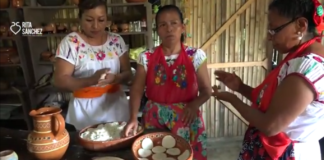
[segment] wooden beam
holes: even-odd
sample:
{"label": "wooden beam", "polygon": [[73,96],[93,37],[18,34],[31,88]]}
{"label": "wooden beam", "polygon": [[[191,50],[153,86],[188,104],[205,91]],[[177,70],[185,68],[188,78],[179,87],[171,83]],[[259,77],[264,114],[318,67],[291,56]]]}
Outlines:
{"label": "wooden beam", "polygon": [[200,47],[202,50],[206,50],[211,44],[212,43],[227,29],[228,29],[228,28],[236,19],[238,17],[254,2],[256,1],[254,0],[248,0],[245,4],[241,6],[239,10],[237,10],[237,12],[232,15],[221,27],[214,33],[212,37],[211,37]]}
{"label": "wooden beam", "polygon": [[236,109],[229,103],[224,101],[219,100],[217,100],[221,103],[228,109],[237,117],[244,123],[247,125],[249,125],[248,121],[246,121]]}
{"label": "wooden beam", "polygon": [[207,67],[210,68],[214,69],[215,68],[227,68],[242,67],[246,67],[261,66],[266,69],[268,69],[269,66],[268,65],[269,61],[268,63],[268,58],[267,58],[262,61],[256,62],[234,62],[218,63],[208,64]]}

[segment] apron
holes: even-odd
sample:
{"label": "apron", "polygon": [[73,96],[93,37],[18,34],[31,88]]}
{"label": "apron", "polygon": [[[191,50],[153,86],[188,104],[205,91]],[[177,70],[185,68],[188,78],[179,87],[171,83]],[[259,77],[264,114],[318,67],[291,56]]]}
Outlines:
{"label": "apron", "polygon": [[[243,144],[243,149],[240,154],[240,158],[244,160],[258,159],[263,160],[295,160],[294,150],[295,144],[301,143],[299,142],[293,141],[283,132],[269,138],[259,131],[251,124],[246,132],[245,137]],[[279,73],[282,66],[287,62],[292,59],[302,56],[301,53],[309,46],[318,40],[318,37],[317,37],[305,43],[300,46],[295,52],[288,54],[282,62],[272,71],[270,73],[261,84],[252,91],[252,97],[251,99],[252,103],[252,107],[260,110],[264,112],[268,109],[274,93],[278,85],[277,77]]]}
{"label": "apron", "polygon": [[204,122],[200,111],[197,111],[197,116],[193,123],[188,126],[185,126],[180,119],[186,104],[195,99],[198,95],[198,87],[196,73],[193,63],[186,52],[183,45],[178,57],[173,64],[169,66],[166,62],[161,46],[159,46],[149,58],[147,71],[146,84],[146,94],[149,101],[147,102],[143,112],[142,122],[145,128],[151,128],[168,129],[173,133],[180,136],[185,139],[190,143],[193,150],[194,156],[193,155],[194,160],[207,160],[207,136],[205,129]]}

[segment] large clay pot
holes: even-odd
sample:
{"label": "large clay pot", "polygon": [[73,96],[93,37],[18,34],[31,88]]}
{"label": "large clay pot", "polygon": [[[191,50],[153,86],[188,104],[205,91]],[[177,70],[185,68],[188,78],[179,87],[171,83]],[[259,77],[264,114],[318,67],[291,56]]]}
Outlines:
{"label": "large clay pot", "polygon": [[3,8],[8,8],[9,6],[9,0],[0,0],[0,6],[1,10]]}
{"label": "large clay pot", "polygon": [[24,6],[24,0],[11,0],[11,3],[12,7],[16,8],[20,8]]}
{"label": "large clay pot", "polygon": [[65,122],[63,116],[60,114],[62,110],[56,107],[44,107],[37,110],[33,110],[29,113],[33,120],[34,128],[32,132],[28,135],[27,142],[27,147],[30,153],[34,155],[36,159],[43,160],[61,160],[65,153],[68,147],[70,140],[69,134],[65,128]]}

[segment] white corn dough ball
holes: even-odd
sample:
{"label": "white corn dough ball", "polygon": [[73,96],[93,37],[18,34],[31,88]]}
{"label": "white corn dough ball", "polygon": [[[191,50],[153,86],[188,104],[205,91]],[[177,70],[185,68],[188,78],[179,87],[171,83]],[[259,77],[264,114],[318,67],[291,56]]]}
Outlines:
{"label": "white corn dough ball", "polygon": [[138,155],[142,158],[146,158],[152,155],[152,151],[150,150],[148,150],[141,148],[138,150]]}
{"label": "white corn dough ball", "polygon": [[147,138],[143,139],[143,140],[141,144],[142,148],[147,150],[151,150],[153,147],[153,142],[150,138]]}

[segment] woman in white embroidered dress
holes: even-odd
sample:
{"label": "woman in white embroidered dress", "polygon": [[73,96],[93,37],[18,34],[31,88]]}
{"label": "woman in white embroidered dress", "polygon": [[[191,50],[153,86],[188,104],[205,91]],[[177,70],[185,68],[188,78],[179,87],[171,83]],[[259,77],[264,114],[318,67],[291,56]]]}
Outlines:
{"label": "woman in white embroidered dress", "polygon": [[57,50],[54,77],[55,87],[73,92],[73,96],[70,101],[68,111],[66,118],[66,122],[75,126],[76,129],[79,130],[87,126],[102,122],[125,121],[129,121],[129,112],[128,101],[125,94],[122,90],[119,84],[128,83],[131,79],[132,75],[126,46],[124,40],[117,34],[105,32],[105,28],[107,24],[106,2],[101,0],[84,0],[79,2],[79,13],[81,33],[73,32],[66,36],[61,42]]}

